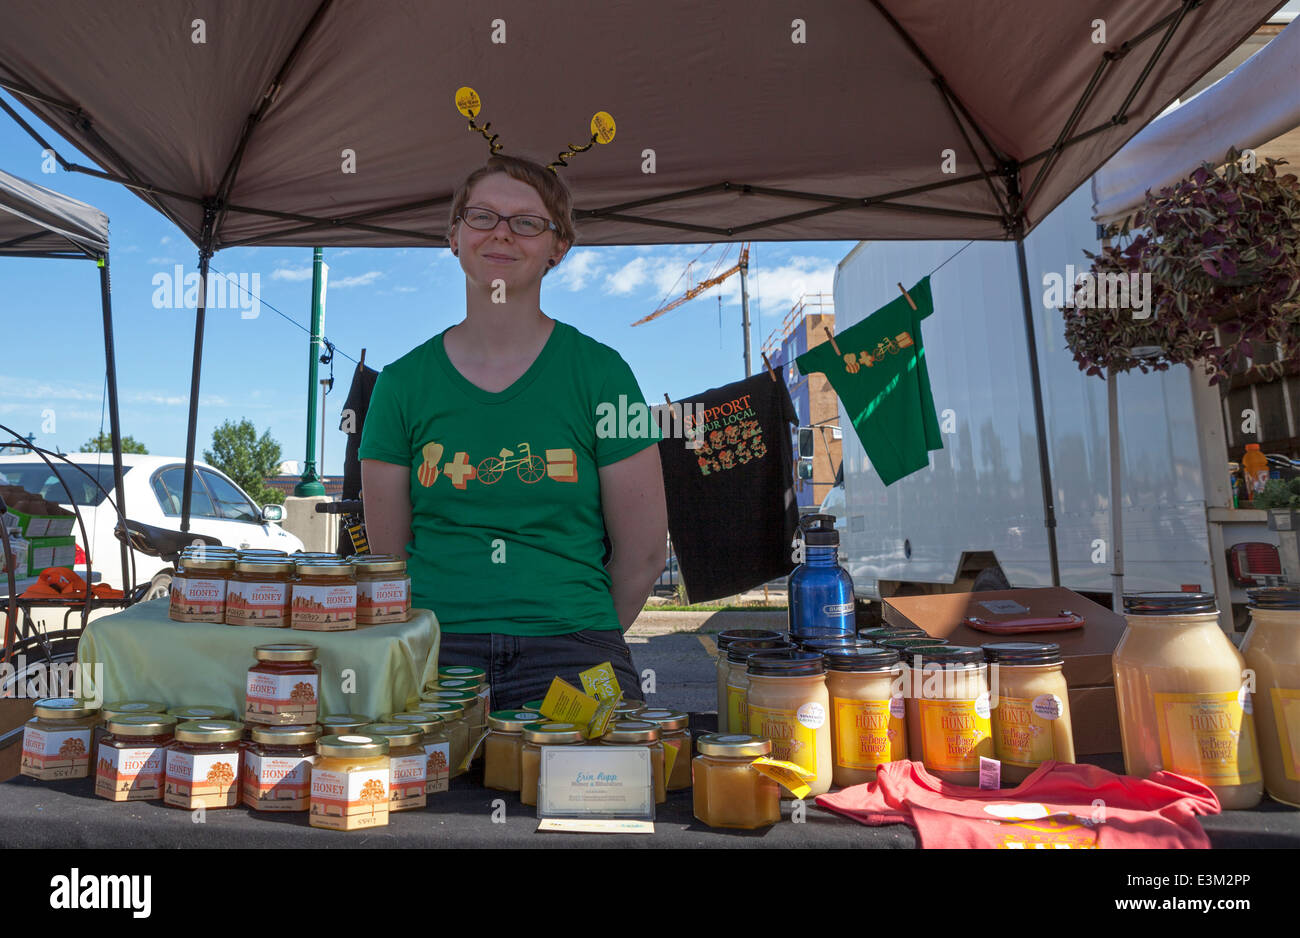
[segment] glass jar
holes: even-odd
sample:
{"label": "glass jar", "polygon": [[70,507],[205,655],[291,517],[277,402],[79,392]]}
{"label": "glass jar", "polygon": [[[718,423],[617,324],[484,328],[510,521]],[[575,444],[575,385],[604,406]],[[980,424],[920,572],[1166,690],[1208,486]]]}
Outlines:
{"label": "glass jar", "polygon": [[1253,701],[1264,787],[1273,800],[1300,808],[1300,591],[1293,588],[1249,590],[1251,624],[1240,647],[1247,667],[1254,671],[1256,681]]}
{"label": "glass jar", "polygon": [[[421,694],[422,699],[441,699],[459,703],[466,707],[466,719],[471,728],[471,745],[484,734],[487,728],[487,715],[490,709],[490,690],[487,685],[457,678],[439,678],[433,691],[451,691],[461,695],[470,695],[470,699],[463,696],[452,697],[448,696],[434,698],[430,697],[431,690],[426,690]],[[476,753],[476,761],[481,753],[481,747]]]}
{"label": "glass jar", "polygon": [[376,721],[367,716],[356,714],[336,714],[321,717],[315,722],[322,727],[322,735],[343,735],[359,731],[362,727]]}
{"label": "glass jar", "polygon": [[406,559],[393,555],[363,555],[350,557],[355,572],[356,594],[356,620],[358,625],[373,625],[405,622],[409,620],[411,608],[411,580],[406,571]]}
{"label": "glass jar", "polygon": [[796,763],[816,776],[808,782],[811,796],[823,794],[831,788],[833,770],[832,747],[828,710],[830,705],[822,655],[798,650],[766,650],[751,654],[747,661],[749,734],[772,740],[774,759]]}
{"label": "glass jar", "polygon": [[209,548],[202,559],[196,555],[182,555],[178,562],[178,569],[170,587],[169,618],[175,621],[193,623],[224,623],[227,586],[235,565],[234,553],[222,555]]}
{"label": "glass jar", "polygon": [[665,758],[670,747],[675,750],[671,769],[667,771],[666,791],[682,790],[691,787],[691,775],[692,737],[689,728],[689,717],[687,713],[665,709],[642,708],[632,720],[656,723],[660,729],[660,738],[665,750]]}
{"label": "glass jar", "polygon": [[538,712],[523,710],[492,711],[488,716],[488,735],[484,743],[484,787],[496,790],[518,792],[521,788],[521,757],[523,742],[522,732],[525,725],[541,722],[545,719]]}
{"label": "glass jar", "polygon": [[982,650],[977,647],[939,645],[911,646],[903,652],[904,664],[910,664],[908,675],[909,692],[905,708],[909,755],[914,760],[920,759],[928,770],[942,780],[959,785],[978,786],[980,757],[994,759],[988,670]]}
{"label": "glass jar", "polygon": [[322,733],[318,725],[288,725],[284,726],[252,725],[250,741],[244,752],[244,768],[241,799],[243,803],[256,811],[279,812],[296,812],[309,810],[311,772],[316,759],[316,742]]}
{"label": "glass jar", "polygon": [[100,743],[96,771],[95,794],[112,801],[160,800],[163,796],[163,779],[166,748],[172,743],[177,718],[158,713],[119,715],[108,722],[108,733]]}
{"label": "glass jar", "polygon": [[732,629],[718,633],[715,642],[718,653],[716,657],[717,687],[717,707],[719,732],[725,732],[728,717],[727,698],[727,687],[728,665],[726,652],[733,643],[745,641],[782,641],[785,635],[773,630],[759,629]]}
{"label": "glass jar", "polygon": [[600,738],[599,745],[648,747],[650,753],[655,804],[663,804],[666,799],[665,753],[658,724],[644,720],[629,720],[611,724],[605,735]]}
{"label": "glass jar", "polygon": [[825,650],[832,744],[832,782],[840,788],[876,780],[878,765],[906,759],[908,754],[904,700],[899,681],[903,668],[897,651],[861,644]]}
{"label": "glass jar", "polygon": [[337,830],[352,830],[386,826],[389,822],[390,777],[389,742],[385,737],[350,733],[345,735],[330,735],[321,737],[316,744],[318,758],[312,769],[309,823],[314,827]]}
{"label": "glass jar", "polygon": [[99,712],[99,720],[92,729],[89,765],[98,765],[98,746],[108,734],[107,723],[114,717],[149,713],[164,714],[167,709],[166,704],[156,701],[127,700],[105,703]]}
{"label": "glass jar", "polygon": [[727,663],[725,725],[723,721],[723,711],[719,712],[720,731],[747,731],[748,725],[747,697],[749,682],[746,666],[749,655],[759,651],[788,649],[793,650],[795,646],[791,643],[783,640],[765,640],[734,642],[729,645],[725,656]]}
{"label": "glass jar", "polygon": [[445,732],[442,718],[433,712],[395,712],[386,718],[385,722],[411,725],[423,734],[421,744],[425,757],[426,795],[449,791],[450,770],[450,743]]}
{"label": "glass jar", "polygon": [[427,802],[427,758],[423,745],[424,733],[420,726],[405,722],[394,722],[371,723],[361,731],[360,735],[385,737],[389,743],[390,777],[390,811],[410,810],[425,807]]}
{"label": "glass jar", "polygon": [[353,565],[340,558],[296,561],[295,575],[291,583],[291,627],[298,630],[319,631],[351,630],[356,628],[357,589]]}
{"label": "glass jar", "polygon": [[700,754],[692,760],[693,816],[711,828],[753,829],[773,825],[780,821],[780,789],[777,782],[763,775],[753,767],[754,759],[770,755],[772,745],[770,740],[745,734],[706,734],[696,740]]}
{"label": "glass jar", "polygon": [[537,806],[541,747],[552,745],[580,745],[585,742],[578,725],[570,723],[538,723],[525,724],[523,728],[523,744],[520,757],[520,798],[524,805]]}
{"label": "glass jar", "polygon": [[445,733],[449,743],[450,777],[457,777],[467,771],[467,766],[463,766],[470,744],[470,727],[464,718],[465,710],[460,704],[442,700],[422,701],[416,705],[415,710],[436,714],[443,720]]}
{"label": "glass jar", "polygon": [[296,643],[278,643],[255,646],[256,663],[247,671],[244,721],[276,725],[315,724],[318,718],[321,669],[315,660],[318,651],[315,645]]}
{"label": "glass jar", "polygon": [[1201,593],[1146,593],[1125,597],[1127,628],[1112,656],[1126,774],[1144,778],[1161,769],[1195,778],[1212,788],[1224,809],[1253,808],[1263,796],[1249,692],[1243,681],[1244,659],[1220,628],[1213,595]]}
{"label": "glass jar", "polygon": [[229,720],[212,719],[183,722],[176,726],[174,744],[166,751],[164,803],[189,810],[201,806],[208,810],[235,806],[239,802],[242,752],[240,740],[244,728],[241,723]]}
{"label": "glass jar", "polygon": [[197,706],[174,707],[167,710],[167,714],[177,717],[178,723],[207,720],[228,721],[234,720],[234,711],[229,708],[213,705],[201,705]]}
{"label": "glass jar", "polygon": [[100,722],[99,709],[80,699],[68,697],[38,699],[34,705],[34,715],[24,726],[20,770],[21,774],[37,779],[50,780],[89,777],[92,729]]}
{"label": "glass jar", "polygon": [[294,564],[286,559],[241,556],[236,562],[227,582],[227,594],[225,610],[225,622],[230,625],[288,628],[290,624],[290,598],[289,585],[294,572]]}
{"label": "glass jar", "polygon": [[1058,643],[1000,642],[982,645],[991,672],[990,681],[993,707],[991,717],[996,757],[1001,763],[1001,779],[1004,787],[1022,782],[1045,761],[1075,763],[1068,687],[1062,671],[1063,661]]}

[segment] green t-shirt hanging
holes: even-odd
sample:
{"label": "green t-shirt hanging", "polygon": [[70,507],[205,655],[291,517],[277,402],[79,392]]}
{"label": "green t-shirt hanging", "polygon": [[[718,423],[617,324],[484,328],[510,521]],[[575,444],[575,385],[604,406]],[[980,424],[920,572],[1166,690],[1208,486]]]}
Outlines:
{"label": "green t-shirt hanging", "polygon": [[433,610],[445,632],[545,636],[590,629],[620,629],[603,560],[605,532],[597,468],[625,459],[662,438],[629,367],[617,352],[557,320],[538,358],[516,382],[500,393],[485,392],[460,374],[447,357],[441,333],[385,368],[378,377],[364,422],[359,458],[409,466],[413,538],[407,546],[413,605]]}
{"label": "green t-shirt hanging", "polygon": [[918,308],[914,311],[902,295],[834,338],[841,352],[837,355],[827,340],[795,359],[802,375],[823,372],[843,403],[870,460],[885,486],[929,464],[928,451],[943,448],[925,359],[920,323],[934,311],[928,276],[908,291]]}

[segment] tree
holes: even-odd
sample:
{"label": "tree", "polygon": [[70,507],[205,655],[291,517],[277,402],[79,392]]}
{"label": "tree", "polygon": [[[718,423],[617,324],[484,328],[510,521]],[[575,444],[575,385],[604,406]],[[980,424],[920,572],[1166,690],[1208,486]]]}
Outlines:
{"label": "tree", "polygon": [[269,430],[257,437],[255,425],[247,418],[237,423],[227,421],[213,431],[213,449],[204,451],[204,460],[230,477],[259,504],[283,503],[283,493],[264,484],[264,478],[277,475],[282,455],[281,447],[270,435]]}
{"label": "tree", "polygon": [[[84,453],[108,453],[112,451],[111,434],[101,432],[94,438],[88,441],[80,447],[79,452]],[[130,436],[122,437],[122,453],[148,454],[147,448]]]}

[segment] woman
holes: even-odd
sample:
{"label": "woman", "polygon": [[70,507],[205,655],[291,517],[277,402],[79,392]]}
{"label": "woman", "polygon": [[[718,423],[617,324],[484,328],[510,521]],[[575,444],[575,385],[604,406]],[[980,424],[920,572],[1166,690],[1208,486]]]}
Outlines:
{"label": "woman", "polygon": [[597,406],[645,403],[633,374],[618,353],[539,310],[541,279],[562,260],[575,238],[571,195],[557,175],[530,161],[498,155],[468,177],[451,204],[448,239],[466,275],[466,317],[384,369],[376,383],[364,424],[360,451],[365,518],[372,551],[407,556],[414,606],[433,609],[442,628],[439,661],[486,668],[494,708],[513,707],[543,695],[556,675],[578,686],[578,671],[609,660],[627,697],[640,698],[640,680],[621,632],[633,623],[662,568],[667,527],[664,488],[653,423],[649,435],[619,437],[597,432]]}

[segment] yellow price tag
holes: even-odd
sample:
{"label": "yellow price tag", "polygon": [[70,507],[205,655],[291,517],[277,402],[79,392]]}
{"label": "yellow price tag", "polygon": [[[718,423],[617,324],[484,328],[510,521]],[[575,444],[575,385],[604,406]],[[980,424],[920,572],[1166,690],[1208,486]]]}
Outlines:
{"label": "yellow price tag", "polygon": [[481,108],[481,100],[476,91],[468,86],[463,86],[455,91],[455,104],[459,112],[464,116],[471,118],[476,116]]}
{"label": "yellow price tag", "polygon": [[605,144],[611,142],[615,137],[616,127],[613,117],[607,112],[599,111],[591,118],[591,131],[598,143]]}

